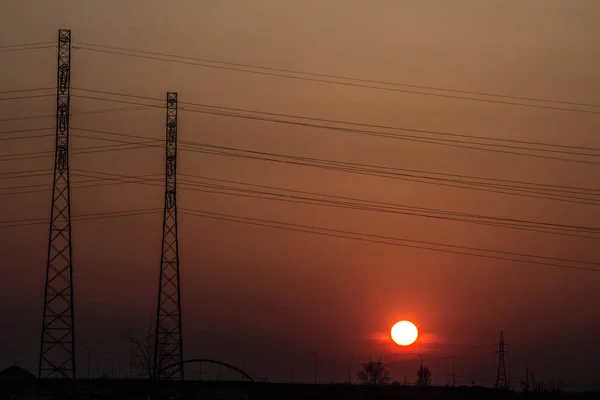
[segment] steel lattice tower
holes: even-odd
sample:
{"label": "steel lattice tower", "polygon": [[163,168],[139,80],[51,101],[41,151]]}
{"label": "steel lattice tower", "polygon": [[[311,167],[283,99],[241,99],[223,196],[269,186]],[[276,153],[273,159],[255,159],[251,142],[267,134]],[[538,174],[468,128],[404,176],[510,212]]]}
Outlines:
{"label": "steel lattice tower", "polygon": [[499,347],[497,352],[499,355],[499,362],[497,374],[497,378],[495,386],[497,389],[508,390],[508,382],[506,374],[504,355],[505,355],[503,332],[502,330],[500,334],[500,339],[499,343],[497,343]]}
{"label": "steel lattice tower", "polygon": [[166,136],[166,176],[162,250],[160,272],[154,354],[154,378],[183,379],[183,367],[179,365],[166,371],[166,376],[160,376],[160,369],[183,361],[182,340],[179,264],[178,249],[176,193],[177,126],[177,93],[168,92],[167,97]]}
{"label": "steel lattice tower", "polygon": [[58,63],[55,161],[52,197],[49,241],[46,276],[39,370],[39,378],[58,377],[75,379],[76,375],[74,343],[74,328],[71,239],[70,205],[69,164],[68,158],[69,130],[70,73],[71,31],[61,29],[58,33]]}

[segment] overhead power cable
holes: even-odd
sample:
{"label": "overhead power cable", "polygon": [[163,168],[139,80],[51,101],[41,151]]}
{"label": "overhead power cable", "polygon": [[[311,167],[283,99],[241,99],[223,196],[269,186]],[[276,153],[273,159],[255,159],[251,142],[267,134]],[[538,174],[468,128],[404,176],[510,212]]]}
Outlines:
{"label": "overhead power cable", "polygon": [[0,97],[0,101],[7,101],[11,100],[12,101],[16,100],[29,99],[40,98],[51,97],[56,96],[53,94],[40,94],[36,95],[19,96],[5,97]]}
{"label": "overhead power cable", "polygon": [[[189,141],[180,140],[180,150],[199,153],[273,162],[278,162],[292,165],[307,166],[336,171],[403,180],[476,190],[538,198],[588,204],[600,205],[597,199],[580,196],[600,195],[600,190],[596,189],[513,181],[468,176],[389,167],[295,156],[285,154],[264,152],[229,147],[217,146]],[[94,132],[106,135],[139,139],[148,139],[148,137],[73,127],[73,131]],[[117,142],[125,144],[138,143],[99,137],[88,137],[94,139]],[[157,143],[163,141],[159,139],[154,139]]]}
{"label": "overhead power cable", "polygon": [[[537,142],[521,142],[544,147],[537,148],[497,143],[505,140],[496,138],[492,139],[470,135],[458,134],[384,126],[379,126],[380,128],[423,133],[424,134],[474,138],[481,141],[451,139],[400,134],[339,126],[319,124],[290,120],[289,118],[348,125],[353,126],[364,126],[377,127],[377,125],[361,124],[352,122],[331,120],[284,114],[257,112],[251,110],[233,109],[216,106],[202,106],[228,110],[245,112],[251,114],[244,114],[224,112],[195,108],[201,106],[190,103],[193,107],[185,106],[186,102],[182,102],[183,106],[179,110],[205,114],[284,124],[311,128],[315,128],[378,137],[454,147],[546,159],[596,165],[600,165],[600,162],[577,158],[555,157],[537,153],[554,153],[572,155],[583,157],[600,157],[600,148],[587,148],[575,146],[563,146],[555,144],[548,144]],[[78,97],[120,103],[142,105],[146,104],[128,100],[122,100],[92,96],[72,95]],[[145,100],[160,101],[160,99],[109,92],[102,93],[130,97],[138,97]],[[263,114],[278,115],[287,119],[281,119],[257,116],[253,114]],[[573,148],[585,149],[587,152],[574,151]],[[482,141],[493,141],[494,143],[480,142]],[[561,146],[566,150],[557,150]],[[102,91],[87,90],[93,92],[102,92]],[[518,141],[507,140],[513,143]],[[86,90],[88,89],[73,89],[77,90]]]}
{"label": "overhead power cable", "polygon": [[45,45],[56,45],[56,43],[47,41],[48,42],[37,42],[33,43],[17,44],[0,45],[0,49],[9,48],[23,47],[27,47]]}
{"label": "overhead power cable", "polygon": [[[153,214],[162,212],[164,210],[156,208],[157,209],[142,209],[126,211],[119,211],[96,213],[75,215],[71,216],[71,221],[81,221],[102,219],[111,218],[126,217]],[[47,225],[49,221],[49,218],[35,218],[33,219],[25,219],[4,221],[0,221],[0,229],[37,225]]]}
{"label": "overhead power cable", "polygon": [[[600,114],[600,111],[520,102],[507,100],[508,99],[551,104],[560,104],[581,107],[600,108],[600,105],[589,103],[553,100],[522,96],[514,96],[463,90],[459,90],[429,86],[398,83],[314,73],[235,63],[169,54],[93,44],[92,43],[76,42],[74,46],[74,50],[84,50],[116,55],[203,67],[291,79],[362,88],[455,99],[529,107],[556,110]],[[423,92],[414,89],[429,90],[435,92]],[[488,98],[474,97],[474,95]]]}
{"label": "overhead power cable", "polygon": [[14,52],[21,51],[36,50],[52,48],[56,48],[56,44],[52,45],[39,46],[29,47],[22,47],[4,48],[0,48],[0,53]]}
{"label": "overhead power cable", "polygon": [[574,269],[591,272],[600,272],[600,269],[595,268],[539,261],[477,253],[480,249],[464,247],[465,251],[459,250],[453,250],[449,249],[450,245],[440,244],[371,234],[319,227],[315,226],[289,223],[277,221],[240,216],[222,213],[218,213],[202,210],[197,210],[184,208],[180,208],[180,212],[185,215],[195,216],[250,225],[280,229],[297,232],[307,233],[324,236],[334,237],[395,246],[405,247],[462,255],[522,263],[556,267],[570,269]]}
{"label": "overhead power cable", "polygon": [[[242,182],[182,174],[182,176],[217,182],[219,184],[197,182],[184,179],[180,179],[180,189],[201,192],[277,201],[369,211],[389,213],[402,215],[424,217],[453,221],[516,229],[536,232],[549,233],[592,239],[600,239],[600,236],[585,236],[600,234],[600,228],[560,224],[481,215],[420,207],[418,207],[339,196],[251,184]],[[147,179],[136,176],[103,173],[78,169],[74,169],[74,175],[97,179],[99,174],[103,178],[127,183],[146,184],[163,188],[162,179]],[[277,190],[277,192],[268,192],[263,189]],[[227,185],[235,184],[243,188]]]}
{"label": "overhead power cable", "polygon": [[43,88],[33,88],[19,89],[0,91],[0,94],[16,93],[20,93],[38,91],[54,90],[57,88],[53,87],[47,87]]}
{"label": "overhead power cable", "polygon": [[[565,263],[585,263],[593,265],[600,265],[600,263],[548,257],[522,253],[514,253],[502,251],[422,241],[345,231],[333,229],[271,221],[196,210],[182,209],[183,213],[212,218],[261,226],[305,232],[310,233],[385,244],[397,246],[409,247],[449,253],[465,255],[534,264],[589,271],[600,272],[600,270],[576,265],[566,265]],[[34,219],[30,220],[17,220],[0,222],[0,227],[11,227],[33,225],[47,223],[44,219]],[[159,212],[160,208],[153,210],[140,210],[125,212],[121,212],[120,216],[137,215],[144,213]],[[85,217],[90,219],[106,217],[109,213],[102,213],[76,217],[81,218]],[[551,263],[538,260],[553,260],[562,261],[563,263]]]}
{"label": "overhead power cable", "polygon": [[[76,112],[70,112],[70,116],[76,116],[97,114],[117,112],[126,111],[132,111],[152,109],[157,107],[151,106],[139,105],[135,107],[122,107],[106,109],[87,110]],[[42,119],[49,118],[56,118],[56,114],[46,114],[42,115],[35,115],[15,117],[2,118],[0,121],[1,122],[24,120]]]}
{"label": "overhead power cable", "polygon": [[[335,171],[355,173],[365,175],[404,180],[408,181],[489,192],[524,196],[528,197],[595,205],[599,204],[596,199],[582,196],[597,196],[600,192],[596,189],[513,181],[424,171],[403,169],[303,157],[210,145],[194,142],[182,141],[181,151],[190,151],[198,153],[272,162],[279,162],[287,164],[313,167]],[[162,148],[162,140],[158,139],[148,140],[144,142],[130,142],[104,138],[81,136],[75,134],[71,136],[121,143],[127,146],[118,145],[87,147],[75,149],[74,154],[93,152],[117,151],[144,148],[157,147]],[[34,158],[51,157],[54,152],[45,152],[24,153],[0,156],[0,160],[30,159]],[[99,132],[105,134],[139,138],[145,137],[110,132],[80,129],[73,126],[72,130]],[[445,176],[468,179],[447,179]],[[436,174],[442,178],[435,178]]]}

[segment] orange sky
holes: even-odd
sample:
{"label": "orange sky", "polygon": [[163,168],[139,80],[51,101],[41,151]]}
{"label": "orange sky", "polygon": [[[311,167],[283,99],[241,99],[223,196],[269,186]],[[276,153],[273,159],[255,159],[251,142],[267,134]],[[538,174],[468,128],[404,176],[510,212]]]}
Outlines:
{"label": "orange sky", "polygon": [[[391,363],[393,379],[414,379],[421,351],[434,373],[450,373],[453,367],[444,357],[456,356],[460,373],[486,385],[495,381],[495,344],[504,329],[514,380],[518,380],[527,366],[546,379],[561,378],[571,388],[592,387],[594,376],[573,370],[598,368],[600,323],[593,317],[600,305],[598,274],[338,239],[183,216],[179,220],[185,351],[187,358],[197,354],[239,365],[244,355],[250,375],[286,380],[293,366],[296,379],[312,380],[313,351],[318,353],[320,377],[325,381],[346,379],[349,354],[359,362],[381,355]],[[0,4],[1,45],[53,41],[59,28],[70,28],[75,41],[272,67],[436,87],[599,104],[600,56],[598,48],[600,5],[597,1],[341,1],[184,1],[166,4],[158,1],[42,2],[23,0]],[[180,101],[426,130],[600,148],[599,115],[541,109],[351,87],[132,58],[73,49],[71,86],[160,98],[168,91],[178,91]],[[552,184],[598,188],[599,165],[580,164],[192,113],[181,111],[179,119],[179,140],[391,167]],[[128,328],[140,333],[152,318],[155,308],[162,215],[152,215],[72,223],[78,348],[82,364],[87,345],[94,358],[101,353],[126,361],[128,344],[121,337]],[[177,172],[328,194],[478,214],[597,227],[599,207],[443,187],[290,165],[181,152]],[[522,231],[432,219],[179,191],[179,207],[441,243],[593,261],[600,259],[597,240]],[[15,353],[23,366],[31,367],[37,359],[48,226],[0,228],[2,313],[0,367],[11,364]],[[164,109],[77,116],[79,111],[124,105],[73,97],[71,126],[164,138]],[[119,185],[72,190],[72,214],[163,207],[161,187]],[[0,53],[1,91],[55,86],[56,53],[51,49]],[[162,148],[72,155],[71,168],[127,175],[161,174],[164,169]],[[3,155],[53,150],[53,136],[36,139],[0,141],[0,172],[53,168],[51,157],[8,162]],[[0,221],[48,217],[50,192],[8,195],[0,188]],[[415,347],[400,350],[378,340],[398,319],[411,319],[423,336]],[[55,99],[51,98],[3,102],[0,118],[54,113]],[[52,126],[52,119],[0,122],[0,131]],[[1,179],[1,187],[51,183],[49,176],[16,180]],[[73,136],[72,149],[109,143]]]}

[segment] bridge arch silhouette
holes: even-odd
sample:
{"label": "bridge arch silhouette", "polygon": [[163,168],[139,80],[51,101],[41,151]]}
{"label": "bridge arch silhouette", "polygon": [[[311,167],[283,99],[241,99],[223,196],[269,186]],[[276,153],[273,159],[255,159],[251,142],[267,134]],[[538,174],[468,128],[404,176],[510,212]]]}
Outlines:
{"label": "bridge arch silhouette", "polygon": [[221,361],[209,359],[200,358],[198,359],[193,359],[185,360],[180,362],[174,363],[162,368],[158,371],[157,375],[160,376],[166,371],[177,366],[183,366],[184,364],[197,363],[205,363],[214,364],[226,367],[237,372],[246,378],[251,382],[255,382],[254,379],[242,370],[230,364]]}

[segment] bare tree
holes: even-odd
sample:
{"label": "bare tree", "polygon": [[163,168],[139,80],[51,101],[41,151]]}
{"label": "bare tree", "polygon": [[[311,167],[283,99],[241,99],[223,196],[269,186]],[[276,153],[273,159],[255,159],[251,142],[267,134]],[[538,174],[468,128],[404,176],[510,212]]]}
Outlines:
{"label": "bare tree", "polygon": [[528,392],[531,388],[531,391],[539,393],[561,393],[564,389],[564,384],[560,381],[552,381],[545,382],[541,380],[537,380],[534,378],[534,374],[527,369],[526,372],[526,380],[521,380],[521,387],[523,392]]}
{"label": "bare tree", "polygon": [[430,386],[431,382],[431,374],[430,370],[426,367],[420,366],[418,370],[417,371],[417,380],[416,385],[421,387],[426,386]]}
{"label": "bare tree", "polygon": [[131,377],[135,376],[139,378],[146,378],[150,379],[153,377],[154,361],[155,331],[155,325],[150,323],[143,338],[141,339],[135,337],[129,329],[126,335],[126,339],[130,342],[131,348],[130,360],[131,364]]}
{"label": "bare tree", "polygon": [[370,362],[363,364],[361,369],[357,373],[357,377],[361,383],[366,384],[375,384],[379,385],[384,384],[388,384],[390,381],[390,372],[387,365],[383,364],[380,358],[379,362],[368,361]]}

